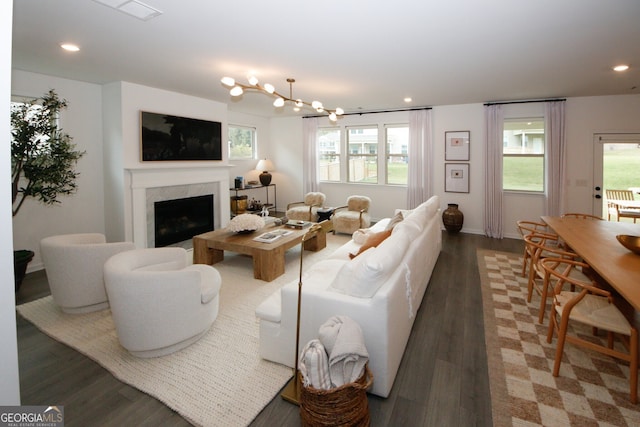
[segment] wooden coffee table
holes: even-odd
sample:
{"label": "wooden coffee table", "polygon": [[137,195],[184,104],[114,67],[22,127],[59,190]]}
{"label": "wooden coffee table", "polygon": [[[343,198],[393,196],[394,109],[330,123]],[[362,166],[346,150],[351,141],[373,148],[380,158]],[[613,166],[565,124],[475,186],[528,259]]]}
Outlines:
{"label": "wooden coffee table", "polygon": [[[277,226],[275,227],[268,227],[251,234],[239,234],[223,229],[205,233],[193,237],[193,262],[197,264],[214,264],[224,260],[224,251],[229,251],[249,255],[253,258],[254,278],[270,282],[285,272],[285,251],[301,243],[304,235],[309,229],[289,229],[292,233],[282,237],[276,241],[271,243],[255,242],[253,238],[265,232],[285,227]],[[326,230],[322,228],[307,238],[304,243],[304,250],[318,251],[326,247]]]}

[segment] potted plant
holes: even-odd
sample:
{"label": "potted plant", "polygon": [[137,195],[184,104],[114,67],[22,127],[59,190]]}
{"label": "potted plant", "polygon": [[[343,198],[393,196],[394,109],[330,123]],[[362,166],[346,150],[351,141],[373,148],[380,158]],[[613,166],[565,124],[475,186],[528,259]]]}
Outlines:
{"label": "potted plant", "polygon": [[[84,155],[84,151],[77,151],[71,137],[59,127],[58,116],[59,112],[67,107],[66,100],[60,99],[54,90],[50,90],[41,98],[27,102],[11,103],[11,159],[12,215],[16,216],[26,199],[32,197],[47,205],[60,203],[59,196],[74,193],[77,187],[76,180],[78,173],[74,170],[78,160]],[[33,257],[33,250],[14,250],[15,286],[17,291],[26,271],[26,267]]]}

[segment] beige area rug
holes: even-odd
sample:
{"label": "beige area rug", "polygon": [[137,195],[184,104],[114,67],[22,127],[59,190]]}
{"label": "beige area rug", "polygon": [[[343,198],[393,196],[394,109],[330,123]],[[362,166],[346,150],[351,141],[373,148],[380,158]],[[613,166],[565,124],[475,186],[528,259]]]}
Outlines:
{"label": "beige area rug", "polygon": [[[157,398],[197,426],[243,426],[249,424],[293,375],[290,368],[260,359],[258,354],[259,340],[259,324],[255,316],[255,308],[275,290],[299,276],[299,246],[287,252],[285,274],[270,283],[253,279],[252,260],[248,256],[226,254],[225,261],[215,265],[222,277],[221,299],[219,315],[208,333],[196,343],[177,353],[155,359],[139,359],[132,356],[119,345],[111,315],[109,310],[81,315],[71,315],[61,312],[49,296],[16,308],[20,314],[49,336],[75,349],[94,360],[111,372],[116,378]],[[327,247],[320,252],[304,252],[305,268],[329,255],[350,237],[342,235],[327,235]]]}
{"label": "beige area rug", "polygon": [[[553,378],[552,372],[555,353],[556,337],[550,345],[546,341],[549,307],[543,325],[537,322],[540,298],[535,292],[530,304],[526,302],[527,290],[527,279],[521,277],[522,257],[518,254],[479,250],[477,254],[482,287],[485,333],[488,359],[494,426],[640,426],[640,405],[632,405],[629,400],[629,365],[615,359],[566,343],[559,377]],[[592,335],[590,328],[575,329],[570,333],[578,333],[589,339],[600,339]]]}

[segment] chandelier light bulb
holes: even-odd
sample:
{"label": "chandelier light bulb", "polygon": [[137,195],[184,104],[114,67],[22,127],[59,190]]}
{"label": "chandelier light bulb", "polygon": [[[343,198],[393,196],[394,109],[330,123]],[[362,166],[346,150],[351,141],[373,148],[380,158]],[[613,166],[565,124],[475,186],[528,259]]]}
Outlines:
{"label": "chandelier light bulb", "polygon": [[255,86],[257,85],[259,81],[254,75],[248,77],[248,80],[251,85]]}
{"label": "chandelier light bulb", "polygon": [[276,107],[283,107],[285,103],[284,99],[280,97],[277,97],[273,104]]}
{"label": "chandelier light bulb", "polygon": [[243,94],[243,90],[242,87],[238,86],[234,86],[230,91],[230,95],[236,97],[234,96],[239,96]]}
{"label": "chandelier light bulb", "polygon": [[301,99],[297,99],[295,102],[296,107],[300,107],[299,108],[303,106],[304,105],[302,100]]}
{"label": "chandelier light bulb", "polygon": [[231,87],[235,86],[235,79],[234,79],[231,77],[226,77],[226,76],[221,79],[221,83],[227,86]]}
{"label": "chandelier light bulb", "polygon": [[331,121],[335,121],[337,120],[337,116],[335,112],[331,112],[329,115],[329,120]]}
{"label": "chandelier light bulb", "polygon": [[335,114],[338,115],[342,115],[344,114],[344,110],[342,108],[338,107],[335,110]]}
{"label": "chandelier light bulb", "polygon": [[269,94],[273,94],[275,91],[275,90],[274,86],[268,83],[266,83],[265,85],[264,83],[264,88]]}
{"label": "chandelier light bulb", "polygon": [[321,102],[314,100],[311,105],[312,107],[313,108],[317,110],[322,109],[323,107]]}

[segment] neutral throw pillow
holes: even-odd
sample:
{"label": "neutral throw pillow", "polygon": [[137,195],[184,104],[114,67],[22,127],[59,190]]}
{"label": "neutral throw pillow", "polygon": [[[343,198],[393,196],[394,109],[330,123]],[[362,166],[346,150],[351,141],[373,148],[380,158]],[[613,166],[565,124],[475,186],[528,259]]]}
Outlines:
{"label": "neutral throw pillow", "polygon": [[402,212],[399,211],[395,213],[395,214],[390,220],[385,229],[386,230],[393,230],[394,227],[404,219]]}

